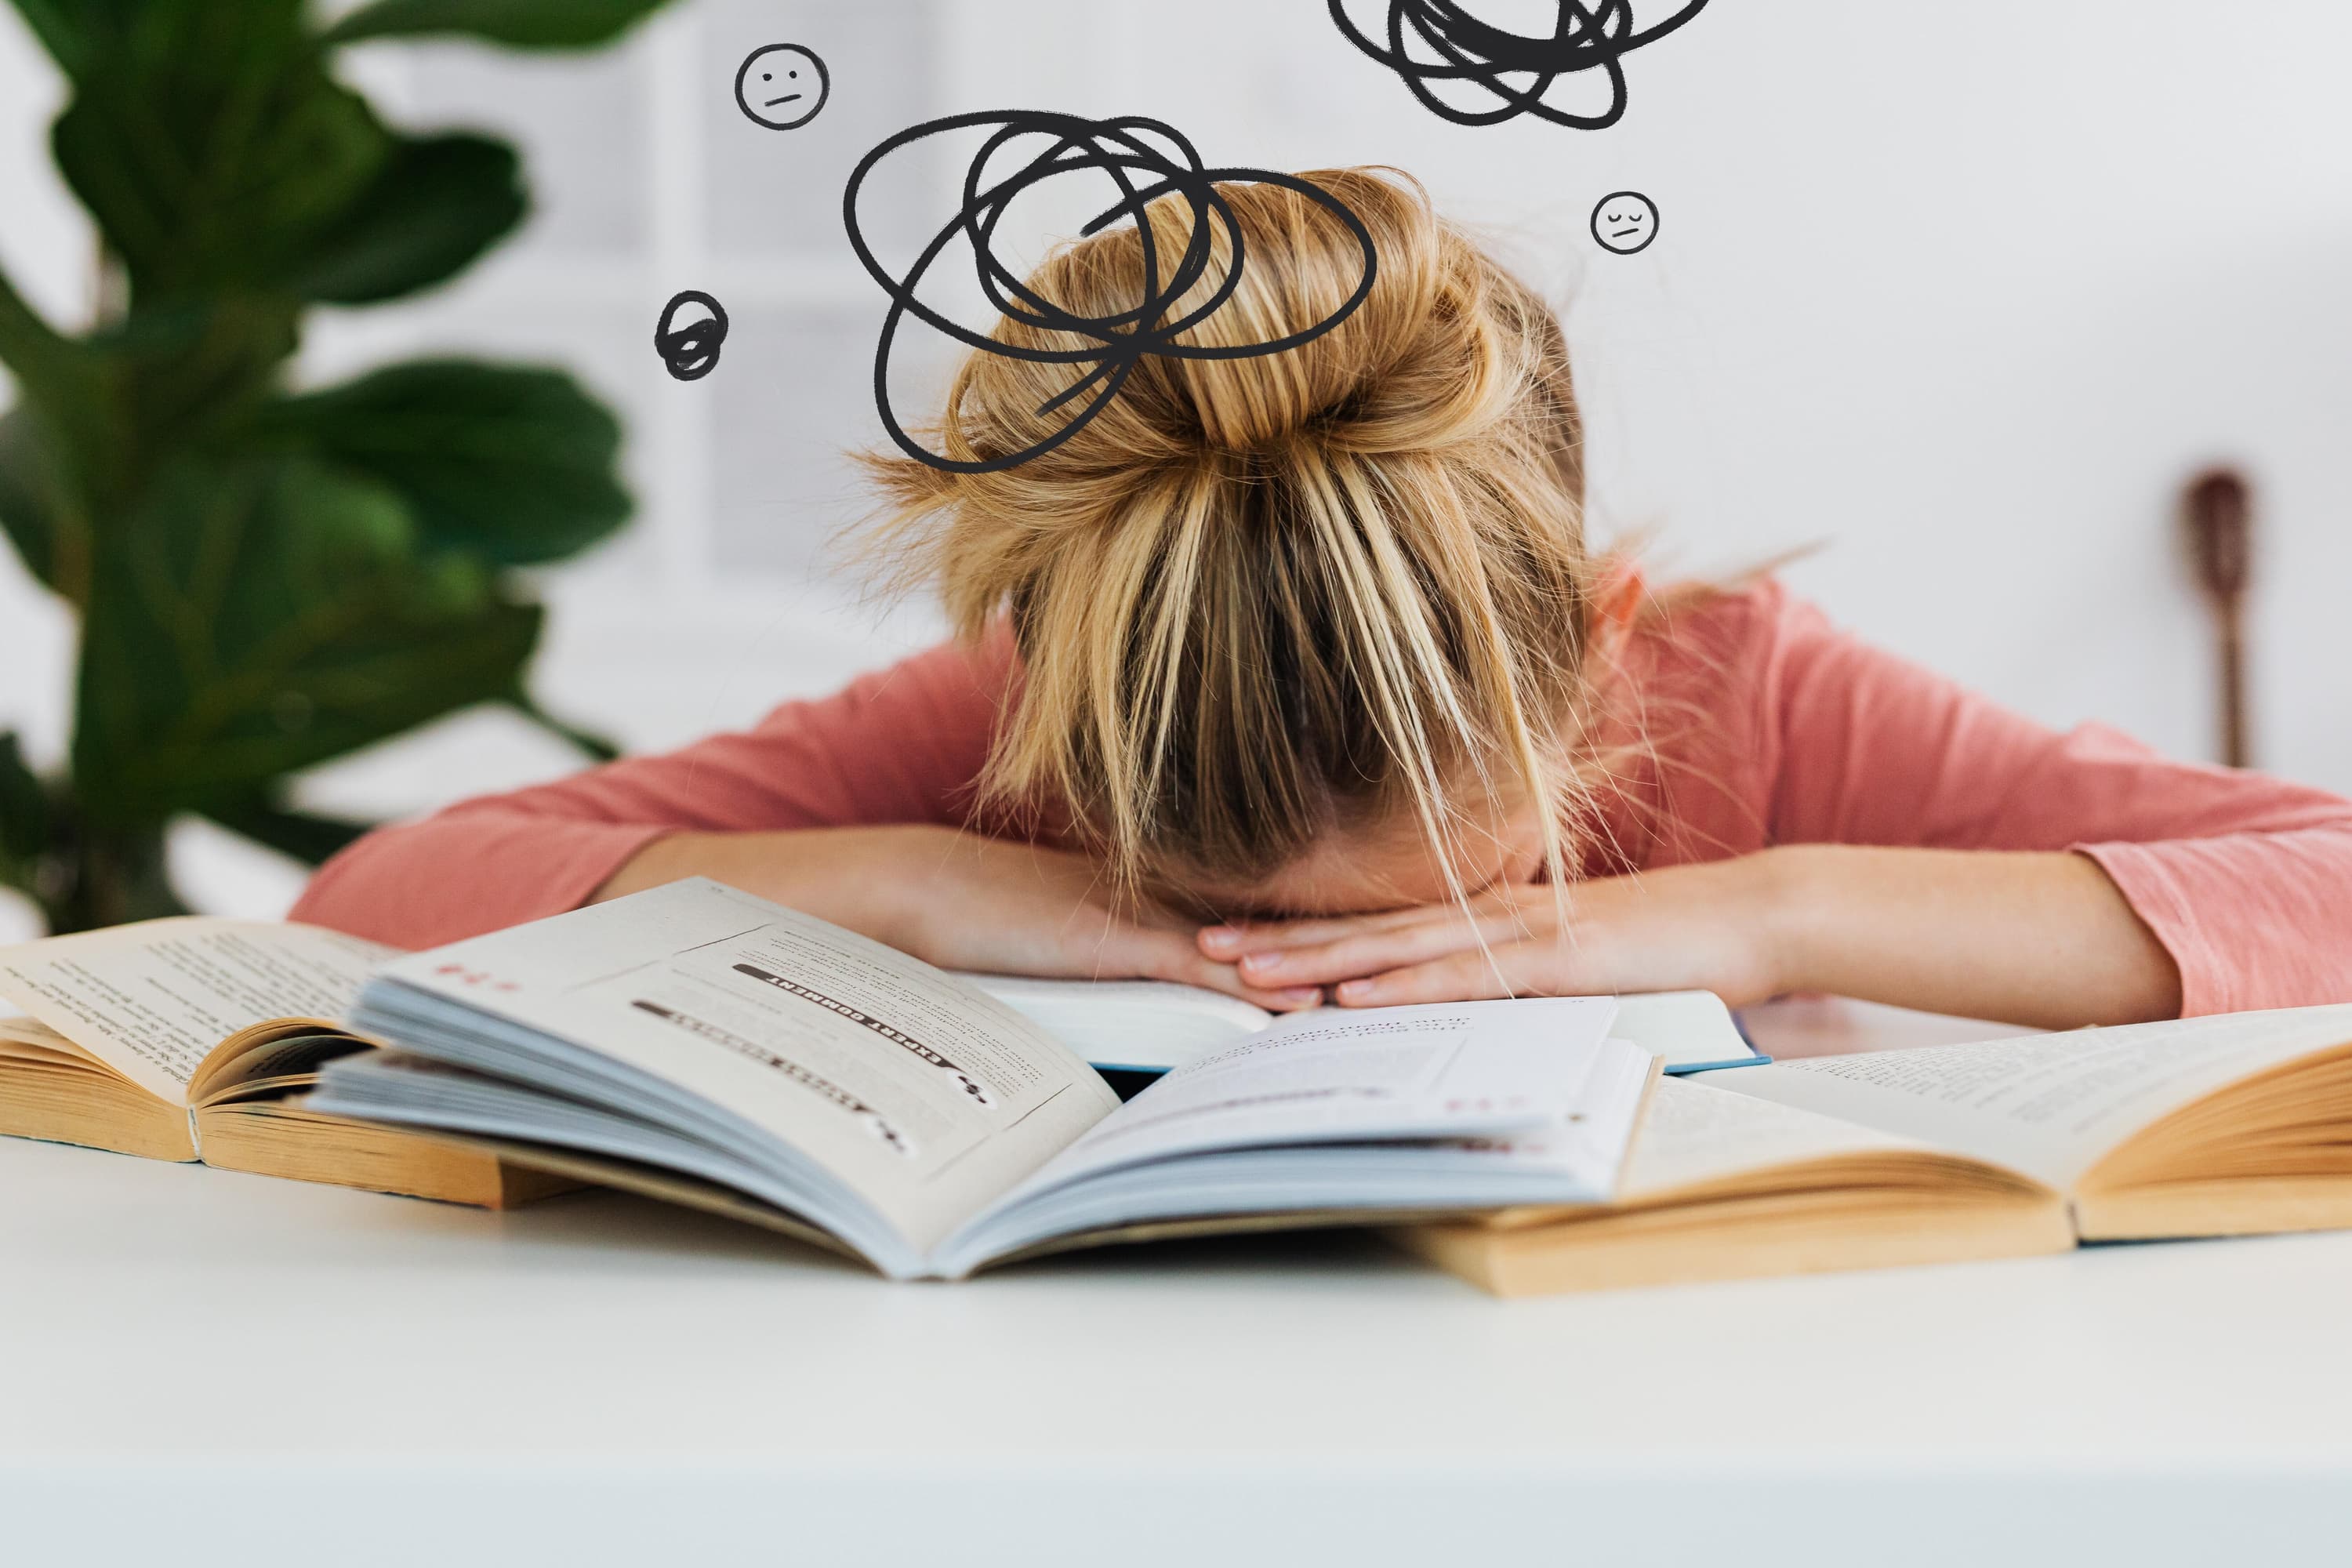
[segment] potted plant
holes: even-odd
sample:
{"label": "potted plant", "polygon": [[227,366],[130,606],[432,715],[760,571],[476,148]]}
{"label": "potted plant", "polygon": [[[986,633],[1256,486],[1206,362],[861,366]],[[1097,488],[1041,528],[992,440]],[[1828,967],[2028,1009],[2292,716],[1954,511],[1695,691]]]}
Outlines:
{"label": "potted plant", "polygon": [[619,528],[632,505],[615,473],[621,430],[613,416],[563,373],[455,358],[393,364],[339,386],[295,391],[286,377],[309,308],[393,301],[446,283],[517,228],[529,205],[514,149],[472,132],[404,133],[333,73],[339,49],[365,39],[453,33],[520,48],[586,47],[610,41],[661,0],[377,0],[321,28],[300,0],[12,0],[71,89],[51,134],[56,163],[100,237],[100,310],[89,331],[70,334],[44,321],[0,272],[0,353],[18,395],[0,422],[0,525],[34,576],[72,608],[80,627],[71,746],[61,769],[37,775],[13,733],[0,731],[0,883],[30,894],[57,931],[177,911],[163,854],[167,825],[190,812],[313,863],[363,828],[295,809],[287,792],[293,774],[476,702],[505,702],[593,751],[598,743],[542,714],[523,684],[543,616],[515,572],[572,554]]}

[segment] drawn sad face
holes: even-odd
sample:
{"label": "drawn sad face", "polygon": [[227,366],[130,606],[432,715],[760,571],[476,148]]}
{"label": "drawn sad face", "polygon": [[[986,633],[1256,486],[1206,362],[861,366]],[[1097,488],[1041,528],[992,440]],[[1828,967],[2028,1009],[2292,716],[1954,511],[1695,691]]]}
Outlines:
{"label": "drawn sad face", "polygon": [[1637,192],[1622,191],[1605,195],[1593,210],[1591,226],[1594,238],[1604,248],[1618,254],[1630,255],[1643,249],[1655,238],[1660,223],[1657,209],[1648,197]]}

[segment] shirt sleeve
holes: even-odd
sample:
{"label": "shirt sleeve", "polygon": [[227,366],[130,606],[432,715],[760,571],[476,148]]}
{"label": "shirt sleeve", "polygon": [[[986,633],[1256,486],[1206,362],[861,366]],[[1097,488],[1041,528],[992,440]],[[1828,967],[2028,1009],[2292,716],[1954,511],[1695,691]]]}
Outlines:
{"label": "shirt sleeve", "polygon": [[2339,1002],[2352,992],[2352,803],[2321,791],[2252,773],[2171,761],[2112,729],[2090,723],[2061,734],[1833,627],[1821,613],[1774,586],[1759,592],[1753,626],[1761,685],[1756,739],[1769,756],[1768,829],[1771,841],[2082,852],[2102,867],[2179,966],[2185,1015]]}
{"label": "shirt sleeve", "polygon": [[1011,637],[1001,630],[978,647],[942,646],[862,679],[828,699],[783,704],[748,731],[720,734],[667,754],[619,761],[555,783],[463,802],[419,821],[376,829],[321,867],[289,916],[408,948],[428,947],[578,907],[646,844],[671,832],[774,830],[898,823],[961,824],[1014,676]]}

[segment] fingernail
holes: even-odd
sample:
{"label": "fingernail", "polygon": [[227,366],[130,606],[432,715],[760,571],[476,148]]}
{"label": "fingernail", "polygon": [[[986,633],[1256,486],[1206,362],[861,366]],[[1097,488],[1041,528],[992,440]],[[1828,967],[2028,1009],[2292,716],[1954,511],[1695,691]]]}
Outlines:
{"label": "fingernail", "polygon": [[1284,955],[1277,952],[1258,952],[1244,955],[1239,962],[1241,967],[1254,974],[1267,975],[1278,971],[1284,964]]}
{"label": "fingernail", "polygon": [[1286,989],[1277,994],[1280,999],[1287,1005],[1310,1005],[1320,1001],[1322,994],[1320,988],[1309,986]]}
{"label": "fingernail", "polygon": [[1242,932],[1229,925],[1219,925],[1202,929],[1201,935],[1203,944],[1210,949],[1220,951],[1229,951],[1240,944]]}
{"label": "fingernail", "polygon": [[1350,1004],[1360,1004],[1375,1000],[1378,988],[1374,983],[1367,981],[1349,981],[1341,984],[1337,989],[1337,995],[1340,1001]]}

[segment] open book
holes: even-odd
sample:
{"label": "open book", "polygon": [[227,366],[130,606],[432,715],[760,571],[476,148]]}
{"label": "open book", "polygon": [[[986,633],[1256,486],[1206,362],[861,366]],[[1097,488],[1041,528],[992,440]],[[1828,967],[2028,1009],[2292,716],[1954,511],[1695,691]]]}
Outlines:
{"label": "open book", "polygon": [[[1227,1047],[1272,1025],[1277,1016],[1234,996],[1200,987],[1159,981],[1089,981],[971,973],[963,977],[1032,1018],[1104,1073],[1144,1080]],[[1669,1075],[1768,1063],[1747,1039],[1727,1006],[1713,992],[1685,991],[1621,996],[1612,1033],[1655,1056]]]}
{"label": "open book", "polygon": [[891,1277],[960,1278],[987,1264],[1080,1243],[1187,1229],[1318,1223],[1609,1197],[1654,1065],[1646,1052],[1608,1037],[1613,1001],[1567,999],[1296,1014],[1167,1075],[1124,1106],[1086,1062],[1024,1016],[962,980],[859,936],[698,878],[392,962],[363,990],[355,1025],[400,1048],[330,1062],[307,1105],[330,1112],[467,1136],[516,1162],[741,1216],[856,1254]]}
{"label": "open book", "polygon": [[44,940],[0,950],[0,997],[29,1016],[0,1019],[0,1133],[79,1144],[131,1154],[499,1207],[568,1186],[535,1172],[507,1169],[481,1152],[383,1127],[345,1121],[288,1103],[289,1095],[312,1086],[325,1060],[367,1048],[334,1021],[346,1014],[369,970],[394,950],[319,928],[184,916]]}
{"label": "open book", "polygon": [[1471,1223],[1409,1227],[1393,1233],[1408,1247],[1505,1295],[2053,1252],[2087,1241],[2252,1234],[2352,1226],[2352,1005],[2267,1012],[1783,1062],[1752,1071],[1661,1084],[1615,1201],[1605,1205],[1524,1208]]}

